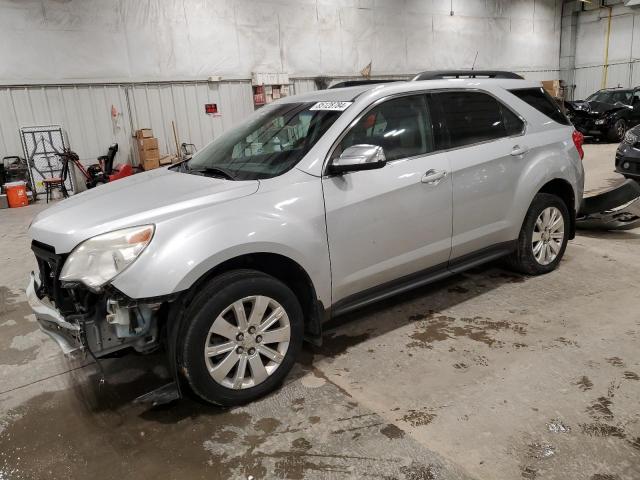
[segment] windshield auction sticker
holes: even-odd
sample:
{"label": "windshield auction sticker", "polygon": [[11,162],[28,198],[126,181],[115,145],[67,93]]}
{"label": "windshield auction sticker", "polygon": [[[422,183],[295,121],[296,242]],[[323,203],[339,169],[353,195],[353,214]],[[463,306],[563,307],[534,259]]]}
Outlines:
{"label": "windshield auction sticker", "polygon": [[309,109],[313,111],[315,110],[326,111],[343,111],[347,109],[353,102],[336,102],[327,101],[323,102],[318,102]]}

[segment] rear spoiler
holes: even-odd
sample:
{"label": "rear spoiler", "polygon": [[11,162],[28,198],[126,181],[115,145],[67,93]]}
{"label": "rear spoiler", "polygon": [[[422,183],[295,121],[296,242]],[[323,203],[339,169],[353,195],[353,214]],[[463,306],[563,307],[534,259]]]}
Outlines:
{"label": "rear spoiler", "polygon": [[513,72],[493,70],[441,70],[437,71],[427,71],[418,73],[411,81],[428,80],[434,80],[454,78],[477,78],[500,79],[518,79],[523,80],[523,77]]}

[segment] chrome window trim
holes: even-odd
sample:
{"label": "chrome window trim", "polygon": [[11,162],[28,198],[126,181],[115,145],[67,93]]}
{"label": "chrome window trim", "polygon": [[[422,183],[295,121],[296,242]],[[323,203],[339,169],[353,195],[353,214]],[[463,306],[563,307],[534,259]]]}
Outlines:
{"label": "chrome window trim", "polygon": [[388,95],[377,99],[360,112],[356,118],[346,127],[332,144],[323,162],[322,177],[330,177],[335,175],[329,173],[328,170],[333,155],[338,145],[344,138],[368,112],[380,104],[393,99],[406,96],[423,95],[434,93],[465,92],[474,92],[488,95],[495,99],[498,103],[509,110],[523,122],[523,127],[520,133],[460,146],[436,150],[422,154],[406,157],[397,158],[388,162],[390,165],[399,161],[411,160],[417,158],[422,158],[436,154],[449,152],[481,145],[504,139],[513,138],[518,138],[526,135],[528,128],[528,122],[523,116],[491,92],[478,88],[442,88],[438,89],[433,89],[419,90]]}

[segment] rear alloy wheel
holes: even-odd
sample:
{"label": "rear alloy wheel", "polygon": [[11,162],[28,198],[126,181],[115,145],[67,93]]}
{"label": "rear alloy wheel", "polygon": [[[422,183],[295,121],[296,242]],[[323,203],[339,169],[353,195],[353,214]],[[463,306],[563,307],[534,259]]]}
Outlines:
{"label": "rear alloy wheel", "polygon": [[547,273],[555,269],[563,257],[568,240],[568,234],[570,222],[569,211],[566,204],[557,196],[545,193],[540,193],[535,196],[524,220],[517,242],[517,248],[507,259],[510,267],[519,272],[531,275],[537,275]]}
{"label": "rear alloy wheel", "polygon": [[612,126],[609,130],[607,137],[609,141],[614,142],[620,142],[624,139],[627,128],[626,123],[624,119],[618,119]]}
{"label": "rear alloy wheel", "polygon": [[264,273],[252,270],[234,270],[214,278],[202,288],[185,311],[184,326],[179,341],[178,363],[181,371],[192,390],[201,398],[211,403],[227,406],[239,405],[261,397],[276,388],[283,380],[292,367],[303,340],[303,313],[297,297],[284,283]]}
{"label": "rear alloy wheel", "polygon": [[562,248],[565,237],[565,226],[562,214],[558,208],[554,207],[547,207],[539,215],[535,223],[532,235],[532,252],[537,262],[542,265],[548,265],[556,259]]}

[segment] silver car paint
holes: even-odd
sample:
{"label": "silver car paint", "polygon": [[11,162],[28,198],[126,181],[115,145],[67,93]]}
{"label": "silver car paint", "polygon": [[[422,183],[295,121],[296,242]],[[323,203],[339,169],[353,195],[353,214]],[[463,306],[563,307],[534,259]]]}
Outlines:
{"label": "silver car paint", "polygon": [[[114,286],[132,298],[146,298],[185,290],[209,270],[222,262],[247,253],[274,253],[290,258],[299,264],[311,278],[319,298],[326,305],[330,304],[330,271],[321,181],[317,178],[295,169],[278,177],[261,181],[258,190],[253,195],[237,198],[232,202],[169,215],[156,222],[154,239],[139,258],[113,281]],[[175,176],[192,176],[184,173],[168,172]]]}
{"label": "silver car paint", "polygon": [[449,161],[446,153],[438,153],[389,162],[383,169],[348,173],[341,176],[324,177],[323,184],[325,199],[327,230],[332,263],[333,285],[333,302],[383,283],[448,261],[451,249],[452,198],[452,183],[449,174],[437,184],[422,183],[422,179],[428,170],[450,171]]}
{"label": "silver car paint", "polygon": [[99,234],[131,226],[155,223],[159,224],[168,219],[209,208],[214,205],[254,193],[258,189],[259,181],[231,182],[194,175],[179,174],[164,168],[155,170],[128,177],[73,196],[49,208],[38,215],[32,223],[30,230],[32,238],[55,247],[57,253],[68,253],[82,241]]}
{"label": "silver car paint", "polygon": [[[282,100],[293,101],[350,100],[360,94],[295,168],[277,178],[247,182],[234,182],[189,175],[162,169],[114,182],[68,199],[37,216],[29,232],[34,239],[54,246],[58,253],[67,253],[82,241],[100,233],[133,225],[156,223],[155,239],[137,260],[113,280],[113,285],[132,298],[154,297],[185,290],[212,267],[244,253],[269,252],[292,258],[308,273],[325,307],[352,293],[493,243],[515,239],[534,194],[548,181],[557,177],[568,181],[576,192],[576,209],[582,196],[584,176],[581,163],[571,139],[572,128],[559,125],[503,89],[539,87],[539,83],[519,80],[446,80],[403,83],[317,92]],[[393,162],[380,170],[347,174],[342,179],[322,178],[328,155],[336,139],[373,102],[393,95],[446,88],[464,88],[485,90],[514,108],[528,122],[525,136],[440,153],[422,158]],[[432,167],[444,168],[452,164],[451,174],[434,189],[419,182],[419,177]],[[423,211],[423,225],[410,222],[419,219],[418,206],[397,210],[403,190],[415,201],[433,201]],[[509,156],[511,146],[524,142],[530,151],[521,158]],[[412,181],[387,184],[382,181],[395,176],[396,181],[403,175]],[[363,224],[366,217],[378,219],[374,224]],[[325,203],[329,230],[329,242],[325,220]],[[484,204],[482,209],[474,208],[476,201]],[[477,162],[483,159],[493,159],[487,164]],[[380,208],[386,197],[390,204]],[[367,203],[367,199],[375,199],[376,205]],[[331,251],[333,272],[328,258]],[[385,259],[385,249],[392,253]]]}

